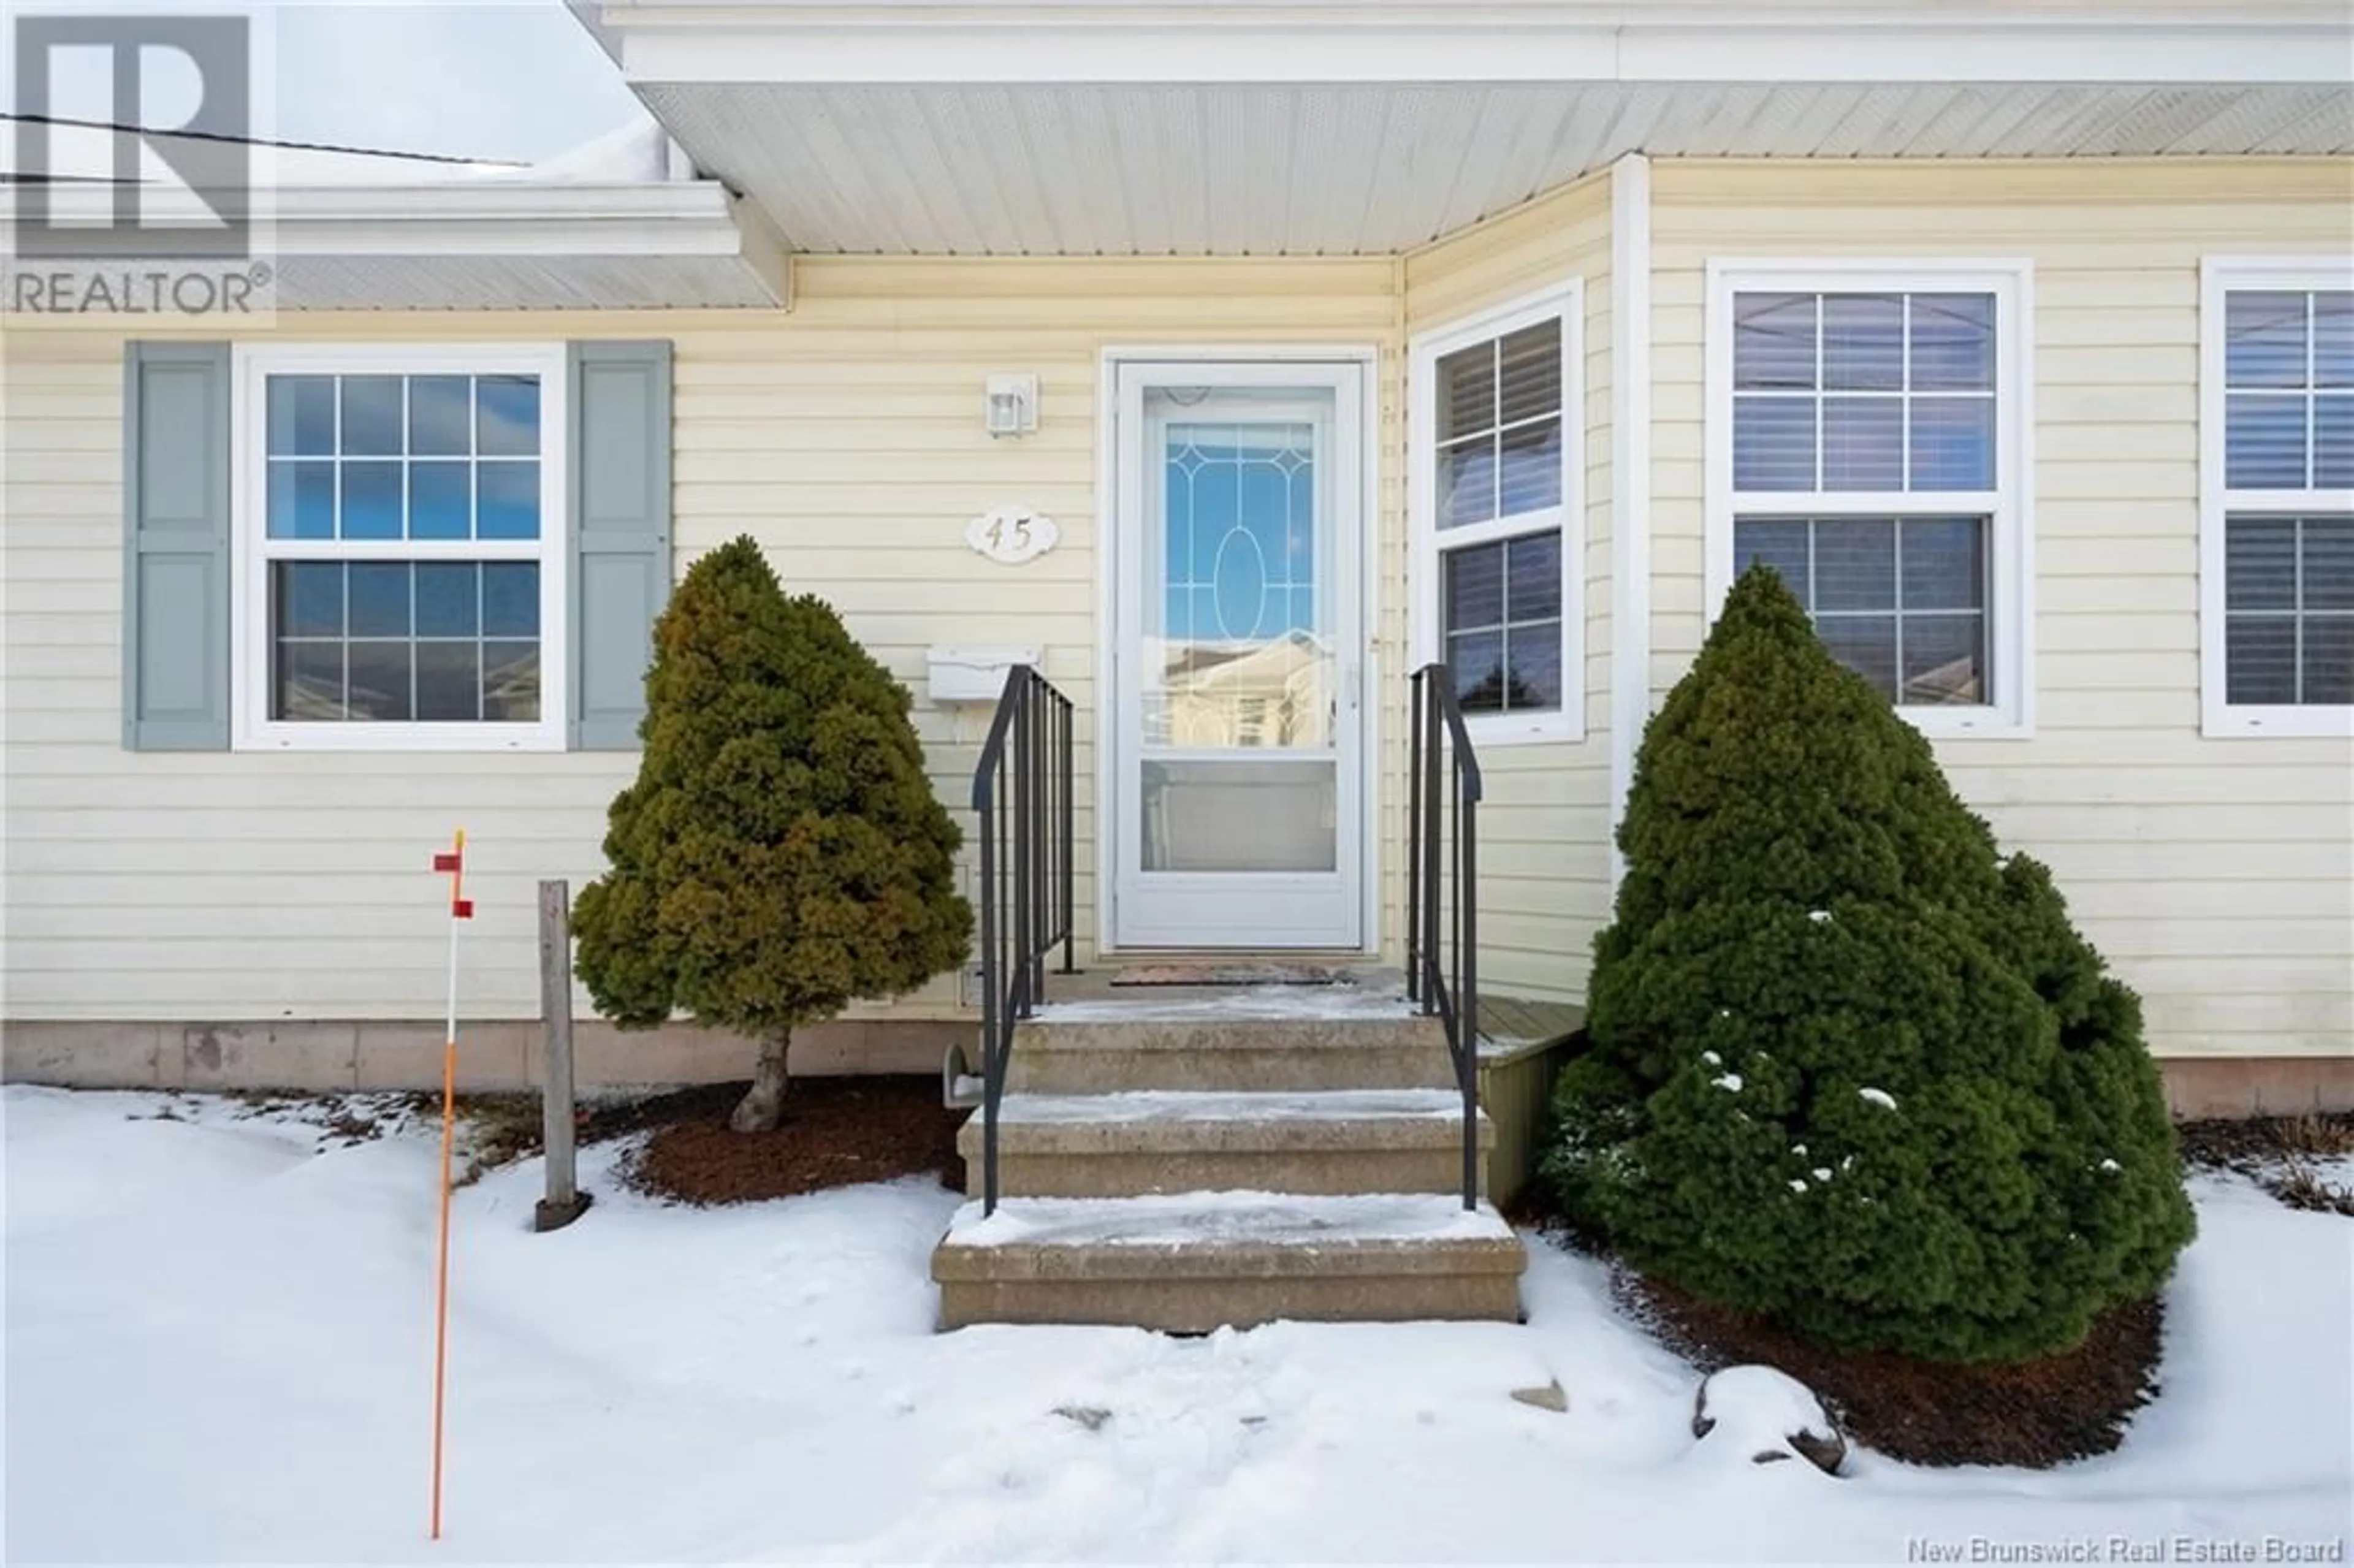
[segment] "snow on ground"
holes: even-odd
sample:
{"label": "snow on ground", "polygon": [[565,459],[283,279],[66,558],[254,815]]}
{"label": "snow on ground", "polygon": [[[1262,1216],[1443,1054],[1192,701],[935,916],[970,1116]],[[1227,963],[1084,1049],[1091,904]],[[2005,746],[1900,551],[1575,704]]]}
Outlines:
{"label": "snow on ground", "polygon": [[[426,1128],[341,1149],[293,1120],[241,1118],[226,1103],[15,1088],[5,1090],[6,1555],[14,1562],[1044,1560],[1901,1562],[1982,1542],[2342,1540],[2353,1511],[2354,1223],[2284,1209],[2236,1178],[2198,1180],[2202,1233],[2172,1288],[2166,1392],[2115,1455],[2052,1472],[1915,1469],[1861,1453],[1837,1481],[1805,1465],[1720,1464],[1688,1436],[1695,1374],[1615,1311],[1596,1265],[1533,1242],[1526,1325],[1282,1326],[1182,1341],[1125,1330],[985,1328],[935,1335],[926,1257],[960,1200],[913,1181],[716,1212],[666,1208],[615,1189],[610,1146],[583,1156],[598,1205],[566,1232],[529,1234],[537,1165],[497,1171],[457,1196],[448,1539],[425,1541],[435,1156]],[[1569,1397],[1563,1415],[1508,1397],[1556,1378]]]}

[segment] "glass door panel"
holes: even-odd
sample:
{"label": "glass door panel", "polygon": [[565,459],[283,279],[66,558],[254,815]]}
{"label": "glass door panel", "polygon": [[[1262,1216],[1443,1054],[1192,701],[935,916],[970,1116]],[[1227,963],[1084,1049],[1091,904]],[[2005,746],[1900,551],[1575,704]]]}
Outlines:
{"label": "glass door panel", "polygon": [[1120,881],[1116,895],[1115,938],[1129,945],[1352,946],[1357,940],[1357,662],[1351,651],[1358,614],[1359,443],[1347,421],[1362,416],[1355,367],[1196,366],[1123,367],[1119,554],[1119,655]]}
{"label": "glass door panel", "polygon": [[1140,756],[1145,871],[1332,871],[1337,863],[1334,743],[1337,666],[1327,567],[1331,506],[1320,475],[1334,404],[1330,390],[1152,387],[1144,397],[1149,458],[1159,482],[1144,526],[1146,647]]}

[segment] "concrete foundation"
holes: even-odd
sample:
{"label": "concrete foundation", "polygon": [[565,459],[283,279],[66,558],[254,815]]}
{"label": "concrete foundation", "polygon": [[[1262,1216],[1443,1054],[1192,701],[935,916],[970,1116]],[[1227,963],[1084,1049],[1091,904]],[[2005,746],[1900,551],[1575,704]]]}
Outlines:
{"label": "concrete foundation", "polygon": [[[0,1022],[0,1079],[69,1087],[211,1091],[331,1091],[427,1089],[440,1086],[444,1032],[440,1023],[414,1021],[302,1021],[176,1024],[74,1021]],[[583,1020],[574,1029],[576,1086],[583,1091],[670,1086],[749,1079],[758,1048],[742,1037],[685,1024],[627,1033],[600,1020]],[[944,1050],[953,1041],[970,1046],[975,1026],[968,1022],[907,1021],[832,1021],[796,1032],[790,1064],[795,1075],[938,1073]],[[457,1082],[462,1091],[523,1090],[539,1087],[541,1024],[536,1019],[461,1021]]]}
{"label": "concrete foundation", "polygon": [[[203,1091],[414,1089],[439,1087],[442,1028],[432,1021],[0,1021],[0,1080],[73,1087]],[[1019,1091],[1061,1093],[1179,1088],[1267,1089],[1384,1086],[1447,1087],[1453,1072],[1426,1021],[1413,1021],[1388,1041],[1350,1040],[1351,1032],[1302,1027],[1282,1048],[1329,1046],[1322,1057],[1280,1059],[1181,1027],[1141,1029],[1107,1060],[1093,1033],[1025,1024],[1009,1086]],[[2354,1042],[2344,1056],[2175,1057],[2160,1060],[2170,1109],[2180,1119],[2354,1111]],[[599,1019],[576,1023],[577,1079],[583,1089],[655,1087],[748,1079],[756,1048],[742,1038],[683,1023],[627,1034]],[[836,1020],[798,1033],[792,1058],[796,1075],[936,1074],[949,1043],[974,1050],[972,1020]],[[537,1088],[538,1021],[476,1020],[461,1022],[460,1086],[482,1091]]]}
{"label": "concrete foundation", "polygon": [[2296,1116],[2312,1113],[2354,1111],[2354,1042],[2349,1042],[2348,1054],[2338,1057],[2177,1057],[2161,1060],[2169,1107],[2177,1119]]}

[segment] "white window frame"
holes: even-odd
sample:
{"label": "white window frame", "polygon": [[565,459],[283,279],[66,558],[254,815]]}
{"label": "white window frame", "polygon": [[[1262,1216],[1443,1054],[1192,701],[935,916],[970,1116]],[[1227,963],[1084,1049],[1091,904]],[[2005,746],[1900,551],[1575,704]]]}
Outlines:
{"label": "white window frame", "polygon": [[[566,354],[562,344],[305,344],[235,345],[231,397],[232,503],[231,687],[234,749],[267,751],[459,752],[554,751],[565,749],[567,731],[570,628],[567,613],[568,416]],[[271,540],[267,535],[266,378],[280,374],[345,375],[534,375],[540,382],[540,537],[536,540],[375,541],[338,543],[323,556],[319,541]],[[271,661],[268,574],[271,560],[289,556],[351,561],[529,560],[540,565],[541,715],[535,722],[480,721],[292,722],[270,717]]]}
{"label": "white window frame", "polygon": [[[1561,538],[1562,706],[1552,711],[1465,715],[1473,742],[1484,747],[1581,741],[1586,734],[1584,483],[1587,434],[1584,417],[1584,280],[1574,277],[1414,336],[1409,344],[1409,510],[1415,577],[1413,642],[1416,667],[1444,657],[1444,553],[1458,548],[1553,531]],[[1437,362],[1446,356],[1553,318],[1561,322],[1561,504],[1474,524],[1440,529],[1437,518]]]}
{"label": "white window frame", "polygon": [[2225,388],[2227,295],[2239,291],[2354,290],[2354,257],[2205,257],[2200,272],[2200,630],[2202,735],[2212,739],[2270,736],[2337,738],[2354,736],[2354,705],[2261,705],[2229,703],[2226,662],[2226,525],[2233,511],[2292,515],[2333,513],[2354,514],[2354,490],[2233,491],[2227,487]]}
{"label": "white window frame", "polygon": [[[2026,739],[2034,734],[2033,472],[2032,262],[2012,258],[1904,259],[1741,258],[1709,260],[1704,334],[1704,588],[1708,623],[1712,625],[1734,580],[1734,520],[1741,510],[1816,517],[1984,514],[1988,522],[1987,632],[1990,703],[1968,705],[1898,705],[1894,711],[1932,737]],[[1774,492],[1739,497],[1734,488],[1734,337],[1735,296],[1742,292],[1987,293],[1995,297],[1995,489],[1985,492]]]}

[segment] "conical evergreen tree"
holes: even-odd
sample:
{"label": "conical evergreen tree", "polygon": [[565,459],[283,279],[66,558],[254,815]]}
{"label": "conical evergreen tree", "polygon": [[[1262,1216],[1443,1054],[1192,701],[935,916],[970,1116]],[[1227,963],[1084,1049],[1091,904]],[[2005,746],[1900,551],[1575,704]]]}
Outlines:
{"label": "conical evergreen tree", "polygon": [[2154,1292],[2193,1231],[2158,1074],[2143,1043],[2138,1002],[2073,929],[2046,869],[2023,856],[2001,857],[1989,829],[1952,794],[1926,742],[1861,679],[1831,660],[1779,577],[1756,566],[1735,587],[1702,653],[1645,733],[1619,842],[1628,863],[1612,925],[1597,937],[1590,997],[1591,1054],[1565,1072],[1555,1101],[1561,1140],[1549,1164],[1564,1205],[1640,1266],[1711,1299],[1766,1316],[1826,1342],[1958,1361],[2021,1360],[2073,1347],[2105,1308]]}
{"label": "conical evergreen tree", "polygon": [[791,1030],[834,1014],[854,999],[901,994],[957,966],[969,950],[972,911],[954,887],[953,858],[961,835],[928,784],[906,690],[853,640],[831,608],[814,596],[787,597],[754,542],[742,536],[695,563],[655,625],[639,778],[612,801],[604,848],[610,869],[577,899],[578,970],[599,1012],[626,1028],[652,1028],[678,1012],[761,1041],[760,1074],[734,1118],[740,1131],[774,1126],[782,1106]]}

